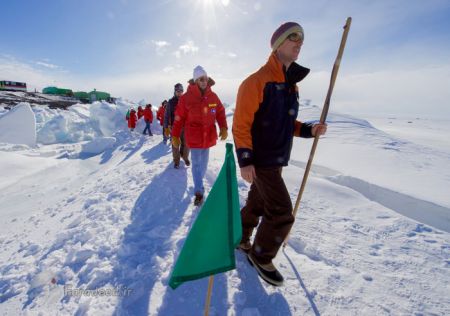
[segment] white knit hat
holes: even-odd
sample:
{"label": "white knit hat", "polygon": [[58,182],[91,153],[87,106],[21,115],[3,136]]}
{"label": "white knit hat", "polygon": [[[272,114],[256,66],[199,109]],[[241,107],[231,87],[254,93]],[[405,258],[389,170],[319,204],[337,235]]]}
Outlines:
{"label": "white knit hat", "polygon": [[207,74],[203,67],[199,65],[198,66],[194,68],[193,75],[193,80],[195,81],[199,78],[203,76],[206,76],[207,78]]}

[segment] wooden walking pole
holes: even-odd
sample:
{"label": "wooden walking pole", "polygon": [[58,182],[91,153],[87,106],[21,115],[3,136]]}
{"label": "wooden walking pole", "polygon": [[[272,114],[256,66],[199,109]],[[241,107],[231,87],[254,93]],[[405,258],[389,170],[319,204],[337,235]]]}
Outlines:
{"label": "wooden walking pole", "polygon": [[209,314],[209,309],[211,298],[212,289],[213,285],[214,276],[212,275],[209,277],[208,288],[205,305],[204,312],[204,316],[208,316]]}
{"label": "wooden walking pole", "polygon": [[[329,108],[331,96],[333,91],[334,86],[337,76],[340,65],[341,60],[346,42],[352,19],[351,17],[348,17],[345,24],[343,33],[338,53],[332,70],[330,82],[327,95],[324,104],[320,119],[320,123],[325,123]],[[316,135],[312,146],[310,154],[304,174],[300,189],[297,198],[293,212],[294,218],[296,216],[303,193],[305,188],[309,173],[311,167],[315,152],[320,136]],[[284,242],[284,247],[285,247],[289,238],[289,233]]]}

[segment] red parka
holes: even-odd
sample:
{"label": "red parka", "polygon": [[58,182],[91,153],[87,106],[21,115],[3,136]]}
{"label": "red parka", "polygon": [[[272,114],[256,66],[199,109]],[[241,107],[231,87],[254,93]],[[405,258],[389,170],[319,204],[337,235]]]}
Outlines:
{"label": "red parka", "polygon": [[165,107],[163,106],[162,106],[158,109],[157,114],[157,120],[161,121],[160,122],[160,125],[163,126],[164,120],[165,111]]}
{"label": "red parka", "polygon": [[140,106],[138,108],[137,115],[138,121],[144,114],[144,109],[143,111],[142,106]]}
{"label": "red parka", "polygon": [[184,126],[184,135],[188,148],[208,148],[215,145],[218,137],[215,123],[217,122],[220,128],[227,128],[225,110],[219,98],[211,89],[210,85],[208,85],[203,95],[198,86],[194,83],[190,83],[185,94],[180,97],[175,114],[175,119],[172,131],[172,136],[179,137]]}
{"label": "red parka", "polygon": [[152,123],[153,119],[153,115],[152,111],[150,107],[146,107],[143,111],[144,120],[147,122],[148,122]]}
{"label": "red parka", "polygon": [[136,112],[133,108],[130,112],[128,122],[128,126],[129,128],[133,128],[133,130],[136,126],[137,117]]}

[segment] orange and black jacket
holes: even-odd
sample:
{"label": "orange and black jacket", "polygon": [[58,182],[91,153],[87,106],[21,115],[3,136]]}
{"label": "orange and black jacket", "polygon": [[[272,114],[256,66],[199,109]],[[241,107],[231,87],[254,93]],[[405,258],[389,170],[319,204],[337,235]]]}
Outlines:
{"label": "orange and black jacket", "polygon": [[291,64],[288,71],[273,52],[267,63],[255,73],[251,75],[241,83],[238,92],[232,130],[234,138],[239,166],[243,167],[251,165],[262,167],[287,166],[290,156],[294,136],[308,138],[312,137],[311,130],[311,125],[296,120],[299,107],[299,97],[297,84],[307,76],[310,70],[295,63]]}

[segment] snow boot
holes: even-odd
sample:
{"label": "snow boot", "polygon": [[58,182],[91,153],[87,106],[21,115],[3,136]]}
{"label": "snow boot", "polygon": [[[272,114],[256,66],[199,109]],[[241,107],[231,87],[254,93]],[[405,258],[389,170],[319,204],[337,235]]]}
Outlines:
{"label": "snow boot", "polygon": [[257,262],[257,261],[250,252],[247,257],[247,258],[249,262],[256,270],[259,276],[268,283],[275,286],[282,286],[284,281],[283,277],[280,273],[275,267],[272,263],[273,262],[266,264],[261,264]]}
{"label": "snow boot", "polygon": [[200,206],[203,202],[203,194],[199,193],[195,193],[194,205],[196,206]]}

